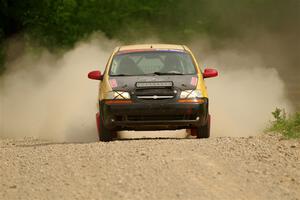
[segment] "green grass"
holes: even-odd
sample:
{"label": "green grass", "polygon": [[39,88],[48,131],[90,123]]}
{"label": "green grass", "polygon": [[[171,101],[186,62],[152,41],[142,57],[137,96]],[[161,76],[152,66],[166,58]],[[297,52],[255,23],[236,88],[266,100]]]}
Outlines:
{"label": "green grass", "polygon": [[276,108],[276,109],[272,114],[274,118],[270,125],[266,130],[266,132],[280,133],[281,134],[286,138],[290,139],[299,138],[300,138],[300,113],[298,112],[292,115],[287,115],[284,109],[282,109]]}

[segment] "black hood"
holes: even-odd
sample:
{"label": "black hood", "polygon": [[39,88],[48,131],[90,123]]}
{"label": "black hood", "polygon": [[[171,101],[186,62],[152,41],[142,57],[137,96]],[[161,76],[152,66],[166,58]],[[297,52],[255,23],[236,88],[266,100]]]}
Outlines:
{"label": "black hood", "polygon": [[116,76],[110,77],[110,84],[113,90],[128,91],[130,91],[135,90],[138,83],[158,83],[156,82],[171,83],[175,89],[176,88],[177,88],[181,90],[191,90],[196,89],[197,84],[198,80],[197,75],[158,75],[156,76]]}

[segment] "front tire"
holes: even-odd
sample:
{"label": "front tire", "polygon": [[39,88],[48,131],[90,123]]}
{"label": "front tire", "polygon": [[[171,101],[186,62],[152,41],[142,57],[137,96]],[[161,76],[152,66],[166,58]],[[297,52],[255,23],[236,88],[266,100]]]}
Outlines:
{"label": "front tire", "polygon": [[105,128],[103,121],[101,118],[99,113],[97,113],[96,118],[97,122],[97,126],[98,132],[99,140],[103,142],[108,142],[113,140],[115,134],[111,131],[109,129]]}
{"label": "front tire", "polygon": [[207,122],[205,125],[198,128],[197,129],[197,138],[209,138],[210,136],[210,129],[211,117],[209,114]]}

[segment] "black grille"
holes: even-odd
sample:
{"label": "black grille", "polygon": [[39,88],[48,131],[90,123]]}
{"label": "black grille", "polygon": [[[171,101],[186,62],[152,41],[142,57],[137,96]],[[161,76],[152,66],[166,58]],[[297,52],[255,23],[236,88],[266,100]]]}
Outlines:
{"label": "black grille", "polygon": [[151,89],[136,89],[135,94],[135,96],[139,99],[147,100],[164,99],[171,99],[175,97],[177,93],[177,91],[171,88],[155,88]]}

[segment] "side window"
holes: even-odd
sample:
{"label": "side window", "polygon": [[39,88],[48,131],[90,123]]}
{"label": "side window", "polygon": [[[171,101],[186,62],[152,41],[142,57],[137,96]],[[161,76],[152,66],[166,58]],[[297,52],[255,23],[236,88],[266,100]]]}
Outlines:
{"label": "side window", "polygon": [[121,59],[117,58],[115,59],[113,59],[111,67],[111,72],[112,74],[116,74],[117,69],[119,64],[119,60]]}

